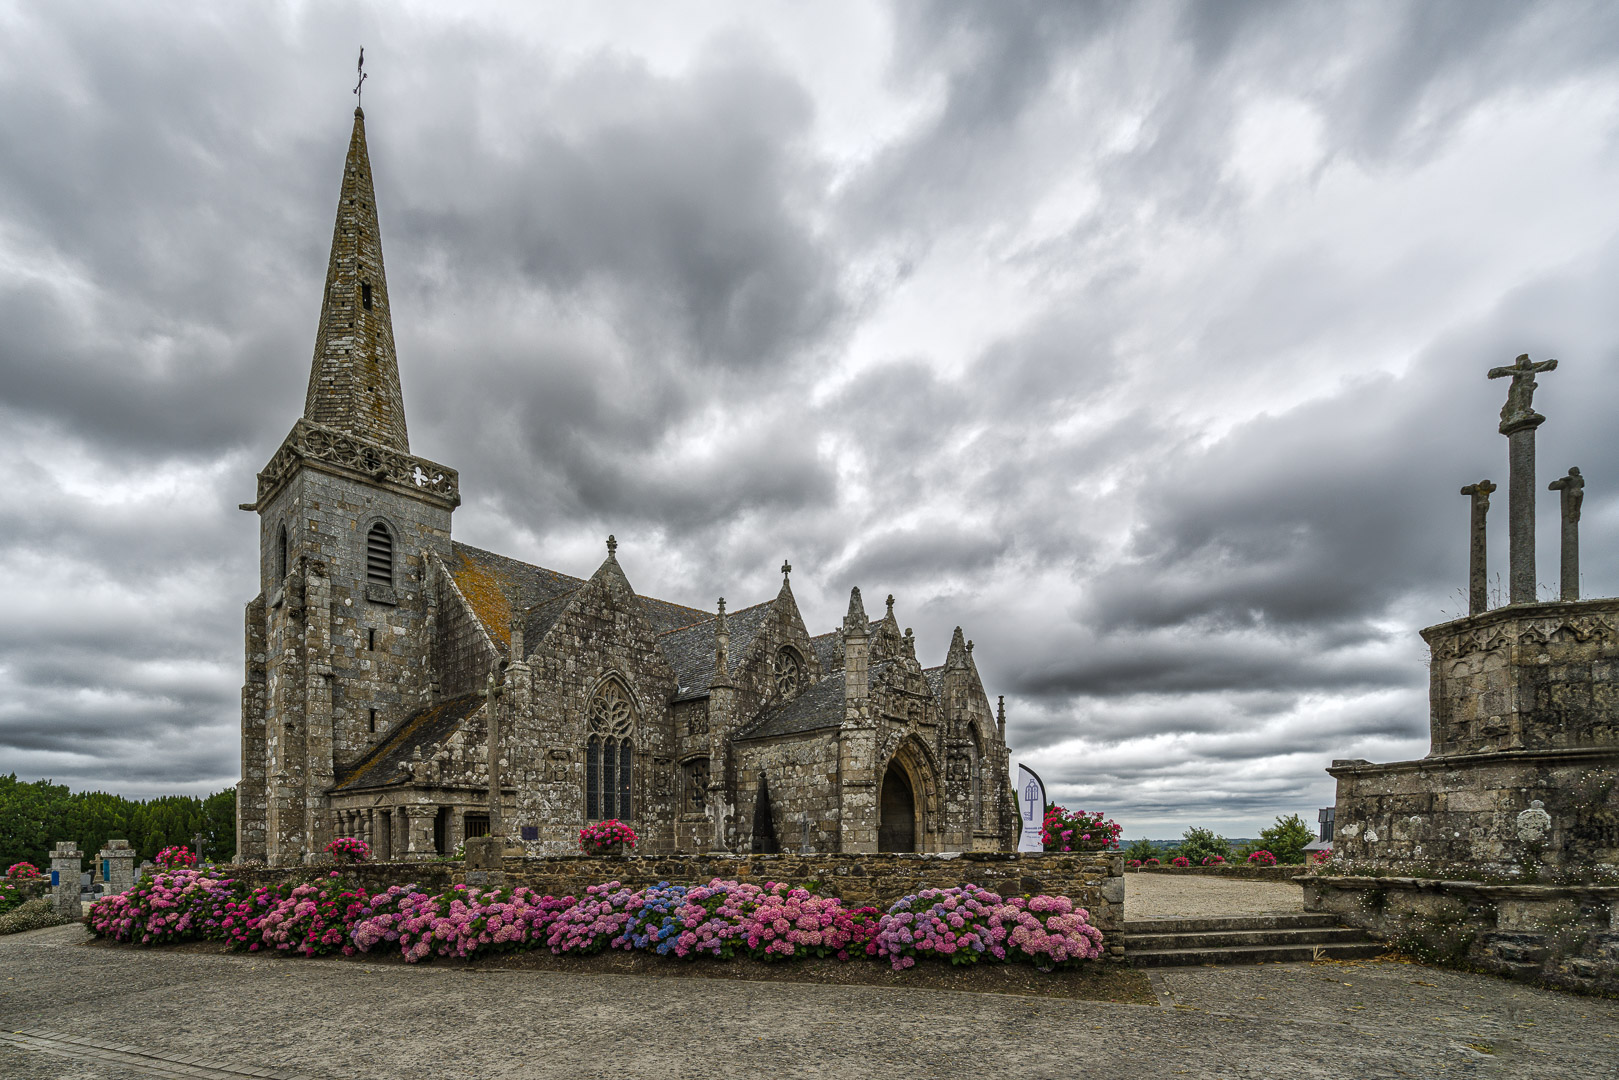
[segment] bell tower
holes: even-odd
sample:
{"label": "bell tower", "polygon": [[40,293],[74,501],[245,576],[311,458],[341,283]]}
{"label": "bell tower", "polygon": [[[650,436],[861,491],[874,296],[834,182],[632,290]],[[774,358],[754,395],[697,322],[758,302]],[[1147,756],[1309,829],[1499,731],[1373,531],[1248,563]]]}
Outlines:
{"label": "bell tower", "polygon": [[356,108],[342,182],[303,415],[257,477],[257,500],[241,507],[260,517],[261,592],[246,608],[246,670],[242,714],[242,779],[238,791],[238,857],[288,866],[319,852],[332,834],[326,796],[340,772],[410,714],[430,703],[435,688],[430,659],[437,615],[433,557],[449,553],[452,510],[460,503],[457,472],[410,453],[363,112]]}

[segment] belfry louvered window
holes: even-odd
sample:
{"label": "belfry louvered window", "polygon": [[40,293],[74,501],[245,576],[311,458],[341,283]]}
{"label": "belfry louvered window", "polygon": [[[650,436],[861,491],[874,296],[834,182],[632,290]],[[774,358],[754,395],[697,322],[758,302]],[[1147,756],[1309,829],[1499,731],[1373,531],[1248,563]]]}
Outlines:
{"label": "belfry louvered window", "polygon": [[366,563],[368,583],[391,588],[393,582],[393,538],[386,525],[379,521],[370,528],[367,538]]}
{"label": "belfry louvered window", "polygon": [[598,690],[591,700],[587,724],[586,769],[586,818],[590,820],[620,819],[628,821],[632,815],[632,780],[634,768],[634,713],[627,691],[617,681],[609,681]]}

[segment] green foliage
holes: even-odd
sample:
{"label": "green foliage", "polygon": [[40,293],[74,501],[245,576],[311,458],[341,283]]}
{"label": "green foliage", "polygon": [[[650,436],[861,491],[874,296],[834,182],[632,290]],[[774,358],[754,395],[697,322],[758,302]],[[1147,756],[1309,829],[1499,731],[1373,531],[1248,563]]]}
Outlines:
{"label": "green foliage", "polygon": [[1262,830],[1255,848],[1267,850],[1275,855],[1279,863],[1290,864],[1302,864],[1305,860],[1304,846],[1316,840],[1318,834],[1299,815],[1293,814],[1286,817],[1277,816],[1273,827]]}
{"label": "green foliage", "polygon": [[1150,858],[1159,857],[1159,849],[1152,841],[1145,839],[1138,839],[1131,842],[1123,854],[1127,860],[1139,860],[1143,862]]}
{"label": "green foliage", "polygon": [[232,787],[203,799],[189,796],[166,796],[142,802],[103,792],[71,793],[67,787],[44,780],[23,783],[12,774],[0,776],[0,868],[24,860],[44,868],[49,866],[49,853],[57,841],[72,840],[90,861],[110,838],[126,839],[137,852],[137,859],[152,859],[161,848],[180,843],[192,848],[199,833],[204,837],[204,858],[227,862],[235,856],[235,791]]}
{"label": "green foliage", "polygon": [[0,915],[0,935],[7,935],[37,929],[64,924],[73,920],[57,915],[51,898],[41,897],[27,901],[15,908]]}
{"label": "green foliage", "polygon": [[1185,830],[1181,843],[1177,847],[1175,854],[1187,857],[1194,866],[1200,865],[1205,857],[1220,856],[1230,861],[1232,857],[1231,845],[1224,837],[1216,835],[1212,830],[1194,826]]}

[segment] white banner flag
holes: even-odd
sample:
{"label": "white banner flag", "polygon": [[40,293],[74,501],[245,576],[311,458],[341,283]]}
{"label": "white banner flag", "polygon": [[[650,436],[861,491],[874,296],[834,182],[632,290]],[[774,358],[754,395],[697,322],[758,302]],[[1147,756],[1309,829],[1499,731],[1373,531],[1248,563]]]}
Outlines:
{"label": "white banner flag", "polygon": [[1043,783],[1037,774],[1025,765],[1018,763],[1015,789],[1021,822],[1021,827],[1017,849],[1020,852],[1043,852],[1042,829],[1046,803],[1046,795]]}

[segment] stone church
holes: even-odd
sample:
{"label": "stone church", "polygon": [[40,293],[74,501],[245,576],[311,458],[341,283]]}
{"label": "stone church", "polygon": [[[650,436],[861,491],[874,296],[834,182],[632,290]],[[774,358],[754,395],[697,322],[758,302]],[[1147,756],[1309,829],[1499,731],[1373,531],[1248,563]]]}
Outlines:
{"label": "stone church", "polygon": [[798,610],[785,563],[777,595],[727,613],[723,599],[712,612],[639,594],[620,567],[612,537],[595,572],[576,577],[453,541],[452,516],[461,499],[456,471],[410,453],[362,112],[357,108],[342,184],[304,412],[258,477],[253,510],[260,518],[260,594],[247,605],[237,857],[287,866],[307,859],[335,836],[360,836],[384,859],[432,858],[492,829],[529,854],[571,853],[586,822],[617,818],[637,830],[643,852],[754,851],[963,851],[1008,849],[1019,825],[1010,797],[1004,707],[993,710],[960,627],[941,666],[923,668],[889,598],[880,618],[870,619],[855,588],[840,628],[812,636]]}

